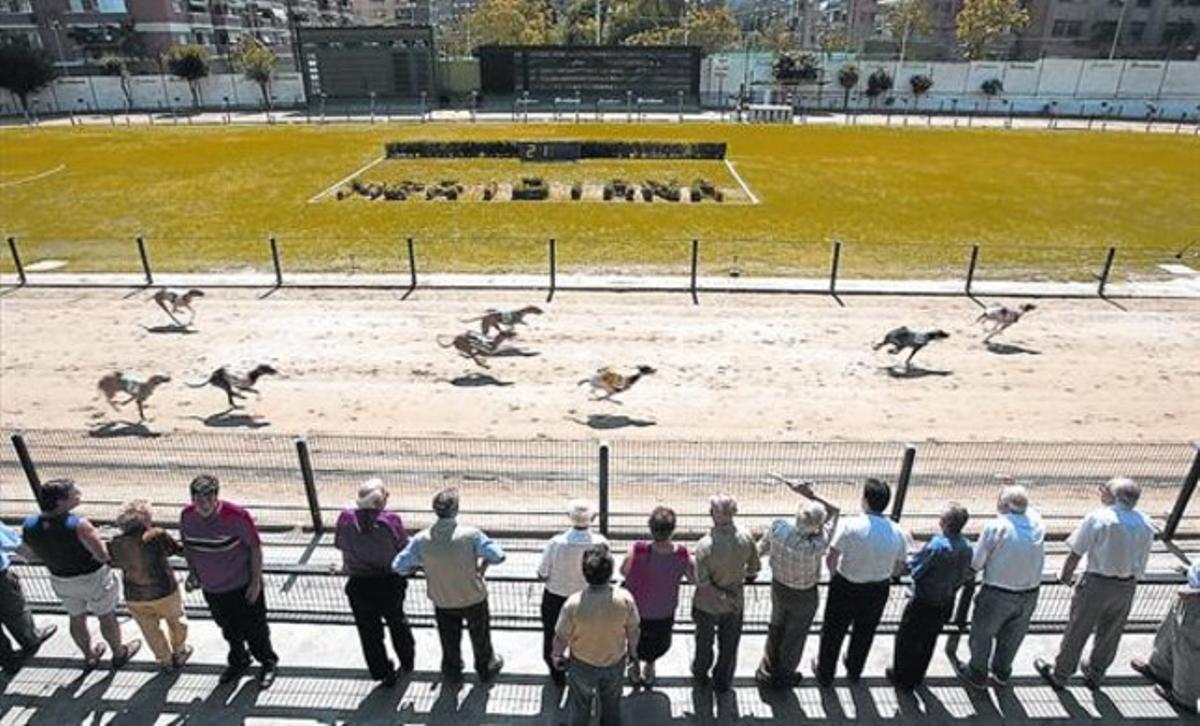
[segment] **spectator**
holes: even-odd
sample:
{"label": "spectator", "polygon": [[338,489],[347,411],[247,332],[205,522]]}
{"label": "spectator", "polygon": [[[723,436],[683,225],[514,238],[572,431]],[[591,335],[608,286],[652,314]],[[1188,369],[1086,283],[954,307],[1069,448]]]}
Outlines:
{"label": "spectator", "polygon": [[1180,709],[1195,714],[1200,701],[1200,562],[1195,562],[1187,570],[1188,584],[1179,593],[1156,635],[1149,661],[1137,659],[1130,662],[1134,670],[1157,683],[1155,690],[1160,696]]}
{"label": "spectator", "polygon": [[[371,479],[359,486],[356,507],[342,511],[337,521],[334,545],[343,553],[343,570],[348,577],[345,591],[348,597],[365,659],[372,678],[389,687],[394,685],[400,675],[412,672],[415,664],[415,641],[404,611],[407,580],[390,569],[391,562],[407,545],[409,536],[399,515],[386,509],[389,493],[380,479]],[[384,644],[384,627],[386,623],[399,663],[399,672],[388,657]]]}
{"label": "spectator", "polygon": [[41,513],[31,515],[24,521],[23,538],[28,548],[44,563],[51,574],[51,587],[61,600],[69,618],[69,629],[74,642],[85,655],[85,669],[96,668],[106,648],[103,643],[92,644],[87,622],[88,612],[97,616],[101,634],[113,651],[112,668],[117,669],[125,665],[140,648],[140,641],[135,639],[123,644],[115,612],[118,600],[118,584],[109,564],[109,556],[97,529],[86,519],[70,513],[81,503],[81,494],[72,479],[60,479],[44,482],[39,500]]}
{"label": "spectator", "polygon": [[[121,533],[108,545],[114,566],[122,569],[124,593],[128,608],[160,666],[164,668],[178,668],[188,661],[194,649],[186,643],[188,628],[184,614],[182,597],[168,557],[182,553],[180,545],[165,531],[153,525],[152,511],[147,500],[135,500],[127,503],[116,521]],[[161,629],[163,620],[166,624],[169,641]]]}
{"label": "spectator", "polygon": [[821,559],[826,553],[840,513],[838,508],[813,492],[811,483],[787,483],[790,488],[808,500],[800,508],[794,522],[782,518],[775,520],[759,545],[759,553],[770,557],[772,607],[765,650],[755,675],[756,681],[763,686],[773,688],[791,688],[799,682],[801,676],[797,671],[803,655],[806,639],[818,606],[818,584],[821,573]]}
{"label": "spectator", "polygon": [[1002,489],[997,504],[998,515],[984,525],[973,554],[972,569],[982,572],[982,586],[975,600],[969,637],[970,659],[968,665],[955,661],[956,672],[969,685],[981,689],[986,688],[989,662],[993,680],[1001,686],[1007,686],[1011,677],[1013,660],[1027,632],[1037,604],[1043,571],[1045,530],[1038,512],[1029,507],[1027,492],[1024,487],[1010,484]]}
{"label": "spectator", "polygon": [[835,673],[836,665],[847,631],[852,631],[844,663],[850,683],[858,682],[889,595],[891,578],[900,574],[905,567],[907,541],[899,527],[882,514],[890,501],[890,486],[877,479],[866,479],[862,501],[864,514],[843,519],[832,540],[827,562],[831,577],[820,641],[819,657],[813,665],[818,683],[823,686],[831,686]]}
{"label": "spectator", "polygon": [[[697,585],[693,605],[693,615],[696,631],[696,652],[692,667],[693,677],[698,685],[708,684],[710,668],[715,691],[721,693],[731,690],[743,621],[743,586],[756,578],[761,565],[756,545],[750,534],[735,527],[734,518],[737,512],[737,501],[729,495],[721,494],[710,498],[710,513],[714,527],[698,543],[695,552]],[[713,663],[714,633],[717,639],[719,652],[715,667]]]}
{"label": "spectator", "polygon": [[36,655],[42,644],[56,633],[58,626],[52,625],[41,628],[36,627],[23,594],[19,578],[11,566],[11,554],[22,547],[20,534],[0,522],[0,623],[17,642],[20,651],[14,653],[7,635],[0,629],[0,666],[6,674],[13,675],[19,671],[24,662]]}
{"label": "spectator", "polygon": [[[1035,668],[1054,688],[1061,689],[1078,667],[1082,670],[1085,685],[1092,689],[1099,688],[1107,669],[1114,659],[1131,607],[1138,578],[1145,573],[1153,539],[1153,529],[1147,516],[1135,508],[1140,496],[1140,488],[1132,479],[1117,477],[1099,486],[1098,491],[1103,506],[1089,513],[1067,540],[1069,551],[1059,578],[1063,584],[1070,583],[1080,559],[1086,556],[1085,572],[1073,594],[1067,626],[1061,640],[1058,654],[1053,666],[1041,658],[1035,660]],[[1080,661],[1085,642],[1095,633],[1090,661]]]}
{"label": "spectator", "polygon": [[940,517],[941,534],[933,538],[912,557],[909,566],[913,583],[912,598],[904,610],[894,644],[893,667],[884,671],[890,681],[901,688],[912,689],[922,683],[942,630],[953,614],[956,595],[960,588],[973,577],[971,545],[961,534],[969,518],[968,511],[958,503],[951,501]]}
{"label": "spectator", "polygon": [[670,649],[681,581],[685,576],[690,582],[695,580],[694,562],[684,545],[676,545],[671,541],[676,525],[676,514],[672,509],[660,506],[654,509],[648,521],[652,542],[636,542],[622,564],[621,573],[625,578],[625,586],[633,596],[640,616],[640,636],[635,657],[630,659],[629,678],[634,685],[653,686],[656,680],[655,662]]}
{"label": "spectator", "polygon": [[[635,659],[639,636],[639,613],[632,595],[624,589],[610,585],[613,569],[613,560],[606,545],[596,545],[586,551],[582,560],[581,571],[587,583],[587,588],[572,595],[563,606],[557,623],[552,653],[556,666],[566,669],[569,692],[570,723],[576,726],[587,726],[591,721],[593,704],[598,705],[600,726],[617,726],[621,723],[620,704],[625,658]],[[564,662],[564,652],[570,651],[570,662]]]}
{"label": "spectator", "polygon": [[475,669],[481,680],[492,680],[503,667],[504,659],[494,654],[490,633],[490,618],[484,574],[489,565],[501,563],[507,558],[502,548],[481,531],[458,523],[459,495],[455,488],[438,491],[433,500],[433,510],[438,520],[432,527],[417,534],[395,558],[391,569],[404,576],[419,568],[425,570],[428,597],[434,604],[436,622],[443,653],[441,671],[446,680],[461,680],[463,665],[461,651],[462,628],[465,621],[471,639]]}
{"label": "spectator", "polygon": [[575,500],[569,503],[568,514],[572,527],[552,537],[546,544],[537,573],[538,578],[546,583],[541,604],[541,616],[543,631],[543,657],[554,683],[561,688],[565,683],[563,672],[556,667],[551,656],[552,645],[560,611],[569,596],[584,589],[587,585],[582,573],[581,564],[584,552],[595,544],[607,544],[606,538],[590,531],[594,514],[589,504],[582,500]]}
{"label": "spectator", "polygon": [[212,616],[229,646],[227,665],[219,677],[220,684],[235,681],[250,668],[250,654],[261,663],[259,678],[260,688],[269,688],[276,676],[278,659],[271,643],[263,584],[263,555],[261,541],[253,519],[245,509],[219,497],[219,483],[215,475],[201,474],[190,483],[191,504],[181,511],[180,530],[185,554],[190,568],[189,587],[199,584]]}

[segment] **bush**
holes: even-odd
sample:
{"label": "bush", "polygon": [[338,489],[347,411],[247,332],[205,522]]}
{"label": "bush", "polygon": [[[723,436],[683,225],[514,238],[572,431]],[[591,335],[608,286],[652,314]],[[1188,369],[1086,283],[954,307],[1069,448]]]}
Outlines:
{"label": "bush", "polygon": [[878,68],[867,78],[867,85],[866,94],[869,98],[873,99],[893,88],[893,80],[890,74],[884,68]]}
{"label": "bush", "polygon": [[910,77],[909,82],[910,87],[914,95],[920,96],[928,92],[933,87],[933,79],[926,75],[918,74]]}
{"label": "bush", "polygon": [[514,186],[512,192],[512,201],[522,200],[539,201],[549,199],[549,188],[541,178],[537,177],[525,177],[521,179],[519,184]]}
{"label": "bush", "polygon": [[390,142],[384,145],[387,158],[525,158],[523,151],[533,144],[566,144],[578,146],[578,158],[619,158],[684,159],[718,160],[726,158],[726,143],[699,142],[619,141],[584,141],[580,142],[560,141],[533,142],[527,141],[492,142],[463,142],[420,141],[416,142]]}
{"label": "bush", "polygon": [[1001,80],[997,78],[992,78],[982,82],[980,89],[985,95],[992,96],[996,96],[1003,92],[1003,84]]}

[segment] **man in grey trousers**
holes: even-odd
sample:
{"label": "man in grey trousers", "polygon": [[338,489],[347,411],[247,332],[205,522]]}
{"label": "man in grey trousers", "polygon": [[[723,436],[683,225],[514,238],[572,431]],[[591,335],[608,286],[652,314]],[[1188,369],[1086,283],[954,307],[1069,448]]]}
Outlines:
{"label": "man in grey trousers", "polygon": [[[1053,665],[1040,658],[1035,661],[1035,668],[1050,685],[1057,689],[1065,687],[1066,681],[1079,667],[1087,687],[1097,690],[1114,658],[1131,608],[1138,578],[1145,573],[1153,539],[1153,530],[1147,516],[1135,508],[1140,496],[1140,488],[1132,479],[1117,477],[1101,485],[1098,491],[1103,506],[1087,515],[1066,541],[1070,552],[1063,565],[1060,582],[1070,583],[1080,560],[1086,557],[1085,573],[1075,588],[1070,608],[1069,621],[1061,641],[1058,655]],[[1086,642],[1094,633],[1095,638],[1089,660],[1081,662],[1081,655]]]}
{"label": "man in grey trousers", "polygon": [[1025,487],[1010,484],[1002,489],[997,504],[997,516],[985,524],[974,549],[971,568],[982,573],[982,586],[975,600],[969,639],[970,663],[955,662],[957,674],[969,685],[981,689],[986,688],[989,666],[996,685],[1007,686],[1011,676],[1013,660],[1027,632],[1036,607],[1043,570],[1045,529],[1037,512],[1030,507]]}

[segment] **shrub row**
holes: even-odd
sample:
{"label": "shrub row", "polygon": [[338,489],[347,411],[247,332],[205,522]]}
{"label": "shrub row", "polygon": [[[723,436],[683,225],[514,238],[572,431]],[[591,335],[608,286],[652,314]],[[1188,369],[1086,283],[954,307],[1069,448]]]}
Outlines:
{"label": "shrub row", "polygon": [[522,158],[524,150],[531,144],[572,144],[578,146],[579,158],[664,159],[693,159],[716,160],[725,159],[727,144],[708,142],[682,143],[651,141],[613,141],[549,142],[509,141],[481,142],[470,141],[420,141],[416,142],[389,142],[384,146],[387,158]]}

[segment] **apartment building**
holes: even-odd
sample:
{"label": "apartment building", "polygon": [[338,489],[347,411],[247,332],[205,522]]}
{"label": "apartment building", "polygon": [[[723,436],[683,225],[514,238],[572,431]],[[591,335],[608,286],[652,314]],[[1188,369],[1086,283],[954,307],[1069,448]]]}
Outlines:
{"label": "apartment building", "polygon": [[1108,57],[1111,52],[1115,57],[1195,59],[1200,41],[1200,0],[1033,0],[1029,7],[1031,22],[1013,44],[1012,55],[1022,60],[1042,57]]}
{"label": "apartment building", "polygon": [[430,24],[431,16],[431,0],[352,0],[352,11],[357,25],[364,26],[394,25],[407,26],[425,26]]}

